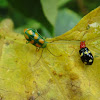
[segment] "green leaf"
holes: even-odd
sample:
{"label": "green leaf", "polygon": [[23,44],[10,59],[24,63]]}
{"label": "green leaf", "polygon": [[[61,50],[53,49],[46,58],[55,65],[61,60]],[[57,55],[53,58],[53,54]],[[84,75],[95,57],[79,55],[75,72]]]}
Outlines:
{"label": "green leaf", "polygon": [[53,26],[55,25],[56,15],[57,17],[58,5],[58,0],[41,0],[42,7],[45,15],[46,17]]}
{"label": "green leaf", "polygon": [[42,27],[42,36],[45,36],[45,38],[50,38],[54,36],[50,35],[50,33],[47,29],[46,31],[46,28]]}
{"label": "green leaf", "polygon": [[49,22],[44,15],[41,4],[40,0],[27,0],[29,1],[21,0],[13,1],[15,0],[9,0],[9,2],[13,9],[15,9],[14,12],[16,10],[22,13],[25,17],[32,18],[37,21],[41,23],[43,25],[52,33],[53,33],[53,27]]}
{"label": "green leaf", "polygon": [[[13,27],[13,22],[8,19],[7,21],[7,19],[0,23],[0,37],[1,35],[0,42],[0,99],[3,100],[99,100],[100,98],[100,44],[100,7],[89,13],[89,14],[82,18],[82,20],[71,30],[62,35],[55,38],[50,39],[50,38],[45,40],[50,43],[48,43],[46,48],[42,48],[41,47],[39,51],[36,51],[36,47],[30,44],[26,44],[26,42],[25,37],[21,34],[16,34],[12,31]],[[80,56],[78,52],[80,50],[79,45],[81,40],[85,40],[87,46],[92,53],[94,57],[94,61],[92,65],[86,65],[81,61]]]}
{"label": "green leaf", "polygon": [[19,33],[23,33],[23,30],[26,28],[30,28],[37,29],[41,28],[41,24],[35,20],[31,19],[26,19],[26,24],[22,26],[15,29],[16,32]]}
{"label": "green leaf", "polygon": [[72,0],[59,0],[58,5],[59,7],[64,5],[66,3]]}
{"label": "green leaf", "polygon": [[3,8],[8,6],[8,4],[7,0],[0,0],[0,7],[4,7]]}
{"label": "green leaf", "polygon": [[61,9],[63,10],[59,10],[56,22],[55,27],[55,32],[56,36],[60,35],[64,33],[72,28],[78,23],[81,18],[80,16],[79,16],[74,12],[68,9]]}

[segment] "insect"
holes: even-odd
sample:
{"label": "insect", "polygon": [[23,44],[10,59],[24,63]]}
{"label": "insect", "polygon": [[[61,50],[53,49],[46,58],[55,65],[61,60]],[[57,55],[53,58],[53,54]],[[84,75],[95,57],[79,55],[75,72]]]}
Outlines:
{"label": "insect", "polygon": [[86,64],[87,65],[92,65],[94,59],[92,54],[88,48],[86,47],[85,42],[86,41],[81,41],[80,44],[80,48],[79,53],[81,57],[82,62]]}
{"label": "insect", "polygon": [[[24,35],[26,39],[30,43],[35,46],[39,49],[39,48],[45,48],[46,47],[48,51],[49,51],[53,56],[60,57],[53,54],[49,51],[49,49],[47,48],[47,44],[48,42],[45,41],[45,39],[43,39],[43,37],[35,30],[30,28],[29,29],[24,29]],[[38,61],[34,65],[41,59],[42,56],[42,52],[41,55]],[[42,51],[43,52],[43,50]],[[60,55],[60,56],[62,56]]]}
{"label": "insect", "polygon": [[30,28],[28,29],[24,29],[24,35],[27,41],[31,43],[33,45],[39,48],[45,48],[47,45],[47,43],[43,38],[37,31]]}

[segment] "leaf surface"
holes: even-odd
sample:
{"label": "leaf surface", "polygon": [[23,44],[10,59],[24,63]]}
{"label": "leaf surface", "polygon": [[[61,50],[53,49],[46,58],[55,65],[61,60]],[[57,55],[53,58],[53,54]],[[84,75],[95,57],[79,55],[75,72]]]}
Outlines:
{"label": "leaf surface", "polygon": [[[100,88],[100,40],[100,7],[98,7],[98,8],[94,10],[87,15],[71,30],[60,36],[51,39],[49,38],[45,40],[49,42],[53,41],[51,42],[53,43],[48,43],[46,48],[42,49],[42,48],[38,51],[36,51],[36,47],[30,44],[26,44],[25,41],[26,41],[23,35],[18,34],[13,31],[13,24],[11,20],[7,19],[0,24],[0,98],[4,99],[5,100],[98,100],[100,97],[100,92],[99,94]],[[94,57],[94,63],[91,65],[84,65],[81,60],[80,58],[79,51],[79,47],[81,39],[86,41],[86,45],[90,50],[92,53]],[[38,61],[40,57],[42,53],[42,58]],[[8,22],[9,20],[9,24],[7,24]]]}

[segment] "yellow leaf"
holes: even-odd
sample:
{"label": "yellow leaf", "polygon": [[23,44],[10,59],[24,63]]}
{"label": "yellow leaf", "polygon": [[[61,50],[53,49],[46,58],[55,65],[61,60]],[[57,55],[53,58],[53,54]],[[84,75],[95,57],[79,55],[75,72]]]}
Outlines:
{"label": "yellow leaf", "polygon": [[[26,44],[26,41],[23,35],[13,32],[13,24],[11,20],[7,19],[2,22],[1,21],[0,30],[0,99],[3,100],[57,100],[99,100],[100,98],[100,92],[99,94],[100,88],[100,40],[100,7],[97,8],[84,17],[83,18],[73,29],[60,36],[50,39],[46,39],[47,42],[51,42],[52,43],[48,43],[46,48],[42,49],[42,48],[38,51],[36,51],[36,47],[30,44]],[[86,41],[86,45],[92,53],[94,57],[94,63],[91,65],[86,65],[82,63],[79,53],[80,41],[84,41],[82,40]],[[42,56],[40,60],[40,58],[41,54]]]}

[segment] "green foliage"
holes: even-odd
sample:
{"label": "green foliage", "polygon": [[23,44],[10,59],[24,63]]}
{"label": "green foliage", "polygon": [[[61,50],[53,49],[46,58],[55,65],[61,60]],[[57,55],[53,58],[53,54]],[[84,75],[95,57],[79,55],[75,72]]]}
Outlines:
{"label": "green foliage", "polygon": [[[99,94],[100,88],[100,7],[98,7],[98,8],[94,10],[81,19],[79,23],[72,29],[64,34],[54,38],[48,38],[45,40],[49,43],[47,43],[47,47],[43,48],[41,48],[37,51],[35,45],[34,47],[31,43],[27,44],[24,42],[26,42],[25,38],[22,34],[18,34],[13,31],[13,26],[14,24],[12,20],[8,19],[3,20],[0,24],[0,100],[99,100],[100,98],[100,92]],[[92,65],[86,65],[82,62],[78,51],[81,49],[79,47],[80,41],[84,41],[82,40],[86,41],[86,45],[94,56],[94,61]],[[39,24],[36,26],[39,27]],[[34,22],[31,23],[35,23],[35,20]]]}
{"label": "green foliage", "polygon": [[17,0],[17,2],[16,2],[13,0],[9,0],[10,5],[14,8],[22,13],[25,17],[29,18],[34,19],[39,22],[43,24],[52,34],[53,30],[53,27],[50,23],[46,18],[43,12],[41,2],[40,4],[40,0],[28,0],[28,3],[26,0],[26,2],[23,0],[19,1],[21,0]]}
{"label": "green foliage", "polygon": [[58,3],[59,8],[61,6],[62,6],[68,2],[72,0],[59,0]]}
{"label": "green foliage", "polygon": [[63,10],[59,10],[56,22],[55,28],[55,32],[56,36],[60,35],[64,33],[72,28],[77,24],[75,23],[78,23],[81,18],[81,17],[72,11],[68,9],[61,9]]}
{"label": "green foliage", "polygon": [[58,8],[58,3],[57,5],[58,1],[57,3],[58,0],[41,0],[42,7],[45,15],[49,22],[54,26],[55,24],[55,22],[57,14]]}
{"label": "green foliage", "polygon": [[[93,9],[100,5],[98,0],[91,2],[91,0],[84,0],[86,1],[80,0],[27,0],[29,1],[21,0],[0,0],[0,20],[1,20],[8,17],[9,18],[13,19],[15,26],[15,30],[20,33],[23,33],[23,29],[26,28],[33,28],[37,29],[40,33],[41,34],[46,37],[52,37],[60,35],[74,27],[77,24],[81,17],[82,17]],[[68,9],[70,10],[67,10]]]}
{"label": "green foliage", "polygon": [[0,7],[4,8],[8,6],[8,4],[7,0],[0,0]]}

